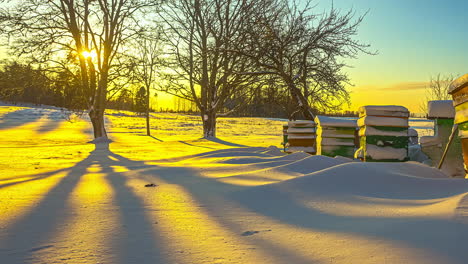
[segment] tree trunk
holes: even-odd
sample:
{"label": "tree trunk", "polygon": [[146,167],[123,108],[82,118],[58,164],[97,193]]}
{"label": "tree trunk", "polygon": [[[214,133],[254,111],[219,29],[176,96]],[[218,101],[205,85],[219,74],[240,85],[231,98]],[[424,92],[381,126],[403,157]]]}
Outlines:
{"label": "tree trunk", "polygon": [[94,109],[89,112],[89,116],[93,126],[94,138],[105,137],[107,138],[107,134],[105,129],[104,116],[104,111],[102,110],[94,110]]}
{"label": "tree trunk", "polygon": [[204,138],[215,137],[216,137],[216,115],[215,111],[208,111],[206,112],[202,112],[203,128],[203,132]]}
{"label": "tree trunk", "polygon": [[314,120],[314,116],[306,98],[305,97],[302,93],[300,89],[298,89],[294,83],[294,81],[290,81],[288,82],[289,84],[288,85],[291,95],[293,98],[297,103],[303,115],[306,120]]}
{"label": "tree trunk", "polygon": [[147,136],[151,136],[150,127],[150,117],[149,113],[150,109],[150,88],[151,87],[147,86],[146,93],[146,120]]}
{"label": "tree trunk", "polygon": [[147,136],[151,136],[150,127],[150,121],[149,110],[147,110],[146,115],[146,124],[147,132]]}
{"label": "tree trunk", "polygon": [[101,74],[101,78],[99,81],[92,107],[89,113],[89,116],[93,125],[94,135],[95,138],[103,137],[107,138],[107,134],[105,128],[104,113],[106,106],[107,89],[107,85],[108,69],[106,64],[105,67]]}

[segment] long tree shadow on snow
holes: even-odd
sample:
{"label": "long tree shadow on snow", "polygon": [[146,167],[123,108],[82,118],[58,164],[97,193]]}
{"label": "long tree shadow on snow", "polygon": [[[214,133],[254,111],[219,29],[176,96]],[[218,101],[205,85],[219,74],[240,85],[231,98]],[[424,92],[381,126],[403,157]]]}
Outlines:
{"label": "long tree shadow on snow", "polygon": [[5,114],[5,115],[1,116],[0,129],[1,130],[5,130],[13,128],[22,126],[27,124],[36,122],[37,121],[43,117],[46,114],[41,111],[38,112],[36,109],[20,109],[22,110],[18,110],[11,112]]}
{"label": "long tree shadow on snow", "polygon": [[[35,181],[42,180],[53,176],[61,172],[65,172],[69,169],[59,169],[53,171],[41,173],[39,174],[29,175],[17,176],[5,178],[0,179],[0,189],[7,187],[13,186],[19,184]],[[3,183],[2,182],[6,181],[10,181],[13,180],[17,180],[13,182]]]}
{"label": "long tree shadow on snow", "polygon": [[[46,117],[48,118],[46,119],[43,124],[42,122],[36,130],[37,133],[43,134],[56,130],[65,120],[65,118],[63,117],[59,117],[58,118],[57,113],[49,113]],[[60,118],[62,120],[57,120]]]}
{"label": "long tree shadow on snow", "polygon": [[[116,199],[122,214],[122,223],[131,229],[126,232],[132,236],[119,248],[122,252],[120,257],[121,263],[171,263],[163,260],[164,256],[157,255],[152,251],[157,251],[158,246],[161,247],[165,245],[159,241],[147,241],[140,235],[153,229],[149,221],[145,220],[144,210],[143,205],[137,197],[125,186],[126,178],[124,174],[116,172],[114,166],[122,166],[131,171],[138,171],[137,177],[149,182],[155,180],[161,179],[170,184],[176,184],[189,191],[193,187],[201,192],[191,192],[192,195],[197,194],[192,198],[197,198],[208,190],[215,192],[232,192],[244,189],[242,186],[228,185],[217,181],[210,180],[200,176],[196,171],[182,167],[165,167],[145,164],[143,161],[134,161],[112,152],[109,148],[109,144],[97,144],[95,152],[97,154],[93,164],[101,164],[102,172],[106,173],[109,181],[116,193]],[[311,259],[304,259],[293,252],[275,245],[266,241],[266,242],[259,246],[267,250],[269,254],[273,255],[282,263],[288,262],[295,263],[310,263]],[[241,229],[236,230],[230,228],[221,221],[219,223],[226,229],[238,234],[238,239],[243,239]],[[216,216],[216,211],[209,218],[219,220]],[[197,199],[203,202],[203,199]]]}
{"label": "long tree shadow on snow", "polygon": [[190,146],[198,147],[202,148],[211,149],[215,149],[215,148],[204,146],[200,146],[190,143],[189,143],[185,141],[177,141],[180,143]]}
{"label": "long tree shadow on snow", "polygon": [[[35,249],[41,248],[47,240],[54,232],[57,226],[65,222],[70,217],[67,202],[71,193],[78,183],[82,175],[86,173],[86,167],[85,165],[88,161],[88,157],[68,170],[67,174],[51,189],[48,192],[37,205],[24,215],[11,226],[3,230],[2,244],[3,250],[8,253],[1,258],[8,263],[25,263],[31,260],[31,256]],[[48,177],[53,176],[51,173]]]}
{"label": "long tree shadow on snow", "polygon": [[[276,197],[275,200],[249,199],[248,192],[257,188],[226,184],[215,179],[205,178],[191,169],[148,165],[141,161],[133,161],[110,151],[109,144],[97,144],[95,150],[84,160],[76,164],[67,174],[44,198],[33,210],[23,217],[13,226],[1,232],[5,233],[3,244],[11,254],[5,256],[6,263],[18,263],[34,254],[31,250],[42,246],[51,238],[56,226],[73,216],[67,214],[67,201],[71,193],[88,167],[98,165],[115,191],[115,205],[119,208],[120,220],[126,230],[115,230],[116,233],[125,232],[124,239],[113,242],[113,252],[118,252],[117,263],[128,263],[136,261],[140,263],[168,263],[163,254],[157,250],[164,244],[153,236],[144,236],[156,227],[146,218],[144,205],[136,195],[126,186],[127,176],[123,173],[117,172],[114,166],[122,166],[132,171],[138,170],[137,176],[147,181],[161,179],[170,184],[176,184],[188,191],[194,200],[204,208],[204,212],[226,229],[241,236],[242,232],[247,230],[228,216],[220,214],[217,207],[204,206],[214,204],[216,196],[222,197],[228,204],[235,204],[247,210],[285,224],[316,231],[346,234],[372,239],[395,242],[410,247],[425,250],[447,257],[456,263],[465,263],[468,254],[463,247],[468,241],[468,226],[448,219],[431,219],[419,217],[364,217],[342,216],[325,213],[303,205],[297,198],[287,193],[267,193],[275,190],[269,189],[264,193],[265,197]],[[265,249],[273,254],[276,259],[293,263],[310,263],[312,259],[305,259],[274,241],[263,239],[259,235],[251,238],[260,249]],[[215,151],[205,155],[228,155],[222,151]],[[49,205],[56,202],[55,211],[48,210]],[[42,228],[33,228],[35,232],[31,232],[31,226],[40,224]],[[207,191],[213,194],[207,195]]]}
{"label": "long tree shadow on snow", "polygon": [[[227,217],[220,216],[218,211],[209,208],[205,206],[216,200],[217,195],[223,195],[243,190],[247,187],[242,186],[226,184],[216,180],[203,177],[193,170],[182,167],[170,167],[147,165],[143,162],[133,161],[114,153],[110,152],[112,157],[116,158],[120,162],[119,165],[133,170],[138,169],[138,177],[150,182],[154,180],[156,182],[161,179],[168,184],[175,184],[182,187],[185,190],[189,192],[191,196],[204,211],[208,213],[208,217],[214,220],[226,230],[234,234],[238,240],[246,239],[243,235],[245,230],[232,224]],[[311,263],[312,259],[299,256],[295,252],[283,247],[281,247],[269,241],[265,241],[255,246],[261,250],[265,250],[280,263]],[[219,150],[201,154],[200,155],[211,156],[226,155],[224,150]],[[245,148],[240,148],[234,153],[245,152]],[[260,150],[264,148],[253,148],[251,149]],[[319,263],[316,259],[312,263]]]}
{"label": "long tree shadow on snow", "polygon": [[7,113],[1,117],[0,130],[6,130],[18,127],[32,123],[35,123],[44,118],[45,119],[37,124],[36,133],[43,134],[56,130],[65,119],[58,111],[48,112],[41,109],[33,108],[29,108],[27,109],[23,109]]}
{"label": "long tree shadow on snow", "polygon": [[101,172],[106,173],[106,178],[109,183],[115,192],[115,202],[120,214],[120,220],[124,228],[125,236],[120,236],[120,241],[115,241],[119,254],[119,263],[168,263],[168,261],[159,250],[165,244],[160,240],[154,240],[159,234],[153,234],[154,228],[154,224],[147,218],[145,206],[141,200],[132,192],[126,184],[128,178],[122,173],[116,171],[116,166],[122,166],[129,170],[136,170],[150,167],[152,165],[147,165],[141,162],[131,160],[110,151],[108,143],[96,144],[95,156],[92,152],[90,156],[94,156],[93,163],[101,166]]}
{"label": "long tree shadow on snow", "polygon": [[[99,166],[106,175],[107,180],[114,190],[114,203],[119,210],[120,220],[122,227],[118,230],[114,230],[116,240],[107,242],[111,243],[112,252],[118,255],[113,263],[168,263],[158,250],[162,243],[154,240],[154,236],[143,235],[153,231],[153,224],[146,218],[144,205],[134,193],[127,188],[125,176],[115,170],[112,166],[128,166],[132,168],[138,168],[148,166],[140,162],[133,162],[109,151],[109,144],[97,144],[89,156],[66,171],[66,175],[48,192],[38,204],[11,226],[2,230],[0,257],[6,263],[24,263],[33,260],[35,252],[44,248],[60,256],[65,254],[51,244],[46,244],[51,242],[59,227],[67,229],[63,225],[68,222],[74,214],[69,202],[71,194],[79,182],[82,176],[88,173],[87,169],[92,166]],[[95,232],[92,230],[83,230],[83,232]],[[73,234],[70,234],[70,239],[73,239]],[[111,241],[112,238],[105,238]]]}
{"label": "long tree shadow on snow", "polygon": [[[256,191],[254,187],[243,187],[226,184],[215,180],[201,177],[195,174],[187,174],[180,177],[163,177],[167,182],[183,186],[199,204],[213,204],[213,199],[206,195],[206,190],[223,190],[223,198],[227,198],[226,202],[237,204],[249,211],[285,224],[316,231],[346,234],[378,241],[380,240],[392,242],[409,247],[428,251],[434,254],[446,257],[455,263],[465,263],[468,258],[468,252],[463,248],[468,242],[468,225],[455,220],[405,216],[382,217],[376,216],[350,216],[329,214],[306,206],[294,196],[286,192],[266,188],[265,197],[275,197],[275,199],[261,199],[262,193],[261,187],[255,199],[248,195],[249,190]],[[210,209],[210,206],[206,206],[206,211],[222,225],[229,230],[239,233],[243,231],[239,225],[228,217],[220,215],[216,210]],[[274,248],[276,252],[287,252],[287,250],[274,242],[258,239],[263,248]],[[461,194],[467,192],[468,188],[461,186],[452,195]],[[412,195],[398,197],[394,199],[421,199],[423,198]],[[296,259],[295,263],[307,263],[311,260]],[[427,199],[443,198],[435,194]],[[153,174],[148,170],[149,175]]]}
{"label": "long tree shadow on snow", "polygon": [[232,157],[233,153],[237,156],[252,156],[253,152],[255,156],[270,157],[272,155],[264,154],[265,148],[259,147],[240,147],[238,148],[224,149],[220,149],[212,151],[189,155],[185,156],[170,158],[151,160],[149,161],[156,162],[175,162],[179,161],[188,160],[192,158],[200,158],[213,157],[211,158],[220,157]]}
{"label": "long tree shadow on snow", "polygon": [[274,193],[275,199],[271,199],[271,194],[265,193],[269,200],[254,200],[249,198],[241,193],[235,194],[233,199],[249,210],[288,225],[295,226],[313,231],[328,232],[355,235],[359,238],[368,238],[377,241],[395,242],[399,245],[426,250],[451,259],[457,263],[466,263],[468,252],[462,248],[468,243],[468,225],[454,220],[417,217],[383,217],[334,215],[305,206],[293,196],[278,190]]}
{"label": "long tree shadow on snow", "polygon": [[237,147],[247,147],[247,146],[231,142],[226,141],[215,137],[206,137],[201,139],[207,139],[205,140],[211,141],[216,143],[221,144],[228,146]]}

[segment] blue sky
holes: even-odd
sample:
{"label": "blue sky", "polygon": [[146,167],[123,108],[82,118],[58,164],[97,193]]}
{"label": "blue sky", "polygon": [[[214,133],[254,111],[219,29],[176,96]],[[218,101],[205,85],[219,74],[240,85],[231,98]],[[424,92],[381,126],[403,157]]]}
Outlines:
{"label": "blue sky", "polygon": [[[355,86],[351,88],[352,94],[352,110],[363,104],[401,104],[416,112],[424,96],[424,87],[431,76],[441,73],[459,75],[468,73],[468,13],[468,1],[456,0],[451,1],[419,0],[334,0],[333,5],[344,12],[353,7],[358,15],[369,11],[362,24],[357,38],[363,42],[371,44],[373,49],[378,51],[378,55],[372,56],[361,54],[358,59],[349,61],[353,68],[346,69]],[[330,9],[332,0],[319,0],[317,8],[322,9]]]}
{"label": "blue sky", "polygon": [[[333,5],[345,12],[352,8],[356,11],[356,16],[368,13],[361,25],[357,39],[372,45],[371,50],[378,50],[378,55],[373,56],[364,54],[359,55],[359,59],[347,61],[353,67],[346,69],[354,86],[350,87],[352,104],[350,109],[354,110],[363,104],[397,104],[406,106],[413,112],[418,112],[424,99],[424,88],[432,75],[440,74],[447,74],[460,75],[468,73],[468,0],[333,0],[315,0],[317,11],[328,10]],[[0,57],[2,52],[0,47]]]}

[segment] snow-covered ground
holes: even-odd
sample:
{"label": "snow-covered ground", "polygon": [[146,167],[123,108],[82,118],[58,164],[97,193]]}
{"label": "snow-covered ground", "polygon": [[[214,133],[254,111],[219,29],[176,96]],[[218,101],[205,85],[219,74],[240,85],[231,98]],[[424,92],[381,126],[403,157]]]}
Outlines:
{"label": "snow-covered ground", "polygon": [[73,123],[63,119],[64,113],[57,109],[0,106],[0,263],[271,263],[468,263],[468,251],[464,248],[468,243],[468,182],[463,179],[450,179],[435,169],[416,163],[361,163],[342,158],[332,158],[299,153],[284,155],[279,151],[283,121],[258,118],[220,118],[218,126],[219,140],[200,139],[202,128],[199,117],[174,114],[152,114],[153,137],[145,136],[144,119],[129,112],[109,111],[107,128],[113,143],[90,144],[92,130],[88,122],[79,118],[72,118]]}

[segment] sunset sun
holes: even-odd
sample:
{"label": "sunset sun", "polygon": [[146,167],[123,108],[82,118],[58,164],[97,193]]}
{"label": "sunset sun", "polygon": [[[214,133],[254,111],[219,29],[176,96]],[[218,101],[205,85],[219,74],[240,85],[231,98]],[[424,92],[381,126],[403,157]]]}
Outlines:
{"label": "sunset sun", "polygon": [[96,58],[97,58],[97,52],[95,50],[87,51],[86,50],[82,52],[82,56],[87,59],[90,58],[93,60]]}

